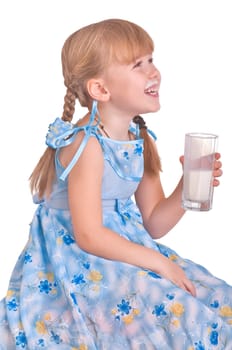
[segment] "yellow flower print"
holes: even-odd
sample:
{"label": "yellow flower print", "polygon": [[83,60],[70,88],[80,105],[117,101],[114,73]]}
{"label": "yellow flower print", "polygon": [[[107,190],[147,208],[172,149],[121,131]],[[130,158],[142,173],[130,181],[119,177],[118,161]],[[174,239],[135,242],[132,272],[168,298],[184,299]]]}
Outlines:
{"label": "yellow flower print", "polygon": [[56,295],[57,294],[57,290],[56,289],[52,289],[51,294],[52,295]]}
{"label": "yellow flower print", "polygon": [[187,350],[194,350],[194,347],[190,346]]}
{"label": "yellow flower print", "polygon": [[230,325],[232,325],[232,319],[231,319],[226,322]]}
{"label": "yellow flower print", "polygon": [[220,316],[227,317],[232,317],[232,307],[231,307],[227,305],[223,306],[220,308]]}
{"label": "yellow flower print", "polygon": [[99,271],[93,270],[93,272],[92,270],[88,276],[88,279],[94,282],[98,282],[102,280],[103,276],[102,275]]}
{"label": "yellow flower print", "polygon": [[140,310],[135,308],[134,310],[133,308],[133,314],[135,315],[139,315],[140,314]]}
{"label": "yellow flower print", "polygon": [[7,297],[11,297],[14,293],[14,291],[12,290],[8,290],[7,293]]}
{"label": "yellow flower print", "polygon": [[63,242],[62,238],[60,237],[59,236],[56,240],[57,244],[62,244]]}
{"label": "yellow flower print", "polygon": [[148,274],[146,273],[148,272],[142,270],[138,271],[138,273],[139,276],[144,276]]}
{"label": "yellow flower print", "polygon": [[132,314],[130,315],[125,316],[122,318],[125,324],[131,324],[132,323],[134,318]]}
{"label": "yellow flower print", "polygon": [[117,314],[117,310],[116,309],[112,309],[111,312],[113,315]]}
{"label": "yellow flower print", "polygon": [[86,345],[82,344],[81,344],[79,348],[79,350],[88,350],[88,347]]}
{"label": "yellow flower print", "polygon": [[177,303],[172,304],[171,308],[170,306],[170,311],[177,317],[183,316],[181,315],[183,314],[185,310],[184,311],[184,306],[180,303],[177,302]]}
{"label": "yellow flower print", "polygon": [[175,261],[177,260],[177,255],[173,254],[172,253],[169,257],[170,260]]}
{"label": "yellow flower print", "polygon": [[137,221],[136,226],[139,230],[140,229],[144,226],[140,223],[138,222]]}
{"label": "yellow flower print", "polygon": [[54,274],[52,273],[47,273],[47,278],[49,282],[53,282],[54,280]]}
{"label": "yellow flower print", "polygon": [[22,322],[20,322],[18,323],[18,327],[21,331],[23,329],[23,325]]}
{"label": "yellow flower print", "polygon": [[177,319],[175,319],[170,323],[177,328],[180,326],[180,321]]}
{"label": "yellow flower print", "polygon": [[99,292],[100,288],[100,286],[98,285],[94,285],[91,289],[95,292]]}
{"label": "yellow flower print", "polygon": [[38,334],[43,334],[47,333],[46,326],[44,322],[45,321],[37,321],[36,324],[36,330]]}
{"label": "yellow flower print", "polygon": [[41,271],[39,271],[38,274],[38,278],[40,279],[44,278],[44,273]]}
{"label": "yellow flower print", "polygon": [[46,313],[44,316],[44,318],[46,321],[50,321],[51,319],[51,314],[50,313]]}

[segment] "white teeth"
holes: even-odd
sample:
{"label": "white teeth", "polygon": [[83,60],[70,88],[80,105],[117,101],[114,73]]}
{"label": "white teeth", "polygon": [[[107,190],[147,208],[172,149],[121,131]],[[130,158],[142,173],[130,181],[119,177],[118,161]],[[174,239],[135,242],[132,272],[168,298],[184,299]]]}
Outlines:
{"label": "white teeth", "polygon": [[146,88],[145,93],[150,94],[156,94],[159,92],[157,90],[153,89],[147,89]]}

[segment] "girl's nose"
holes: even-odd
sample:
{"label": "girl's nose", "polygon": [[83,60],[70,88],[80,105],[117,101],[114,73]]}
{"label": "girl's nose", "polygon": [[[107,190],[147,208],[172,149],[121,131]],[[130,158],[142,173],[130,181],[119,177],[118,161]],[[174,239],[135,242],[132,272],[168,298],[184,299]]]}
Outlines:
{"label": "girl's nose", "polygon": [[157,70],[156,66],[152,65],[149,67],[149,69],[148,73],[150,78],[160,78],[160,73],[158,69]]}

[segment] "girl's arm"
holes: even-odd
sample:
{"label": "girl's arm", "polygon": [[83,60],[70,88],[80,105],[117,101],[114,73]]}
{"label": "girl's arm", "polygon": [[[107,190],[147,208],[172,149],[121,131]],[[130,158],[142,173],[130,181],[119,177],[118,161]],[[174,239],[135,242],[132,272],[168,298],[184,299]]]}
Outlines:
{"label": "girl's arm", "polygon": [[[70,173],[68,180],[68,192],[70,209],[75,238],[80,248],[87,252],[107,259],[119,261],[133,265],[153,271],[161,275],[195,296],[195,289],[191,282],[186,276],[183,270],[176,264],[164,256],[154,250],[132,242],[122,237],[117,233],[103,226],[102,217],[101,192],[101,188],[103,172],[103,157],[101,148],[98,141],[94,138],[90,138],[85,148],[78,161]],[[69,152],[73,152],[72,147],[75,146],[70,145],[63,150],[62,159],[70,157]]]}
{"label": "girl's arm", "polygon": [[174,227],[184,214],[185,210],[181,206],[181,197],[183,178],[182,176],[178,184],[173,192],[169,197],[165,197],[159,176],[153,176],[146,174],[144,174],[143,178],[136,192],[135,196],[137,204],[142,214],[144,225],[149,232],[152,237],[156,239],[160,238],[166,234]]}
{"label": "girl's arm", "polygon": [[[144,225],[152,237],[156,239],[162,237],[170,231],[184,215],[185,211],[181,206],[181,202],[183,182],[183,176],[170,196],[165,197],[159,176],[153,176],[146,174],[144,174],[143,178],[136,192],[135,196],[137,204],[142,214]],[[220,177],[222,174],[220,158],[220,154],[216,152],[215,158],[216,158],[214,166],[214,186],[219,186],[219,180],[215,177]],[[183,165],[184,158],[182,155],[179,160]],[[156,147],[155,143],[153,147]]]}

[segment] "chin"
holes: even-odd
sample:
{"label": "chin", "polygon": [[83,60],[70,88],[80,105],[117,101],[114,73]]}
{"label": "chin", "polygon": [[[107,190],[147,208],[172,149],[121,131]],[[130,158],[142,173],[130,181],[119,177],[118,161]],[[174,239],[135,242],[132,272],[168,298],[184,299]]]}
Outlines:
{"label": "chin", "polygon": [[159,111],[161,107],[160,105],[161,104],[157,105],[151,109],[152,110],[148,112],[154,113]]}

